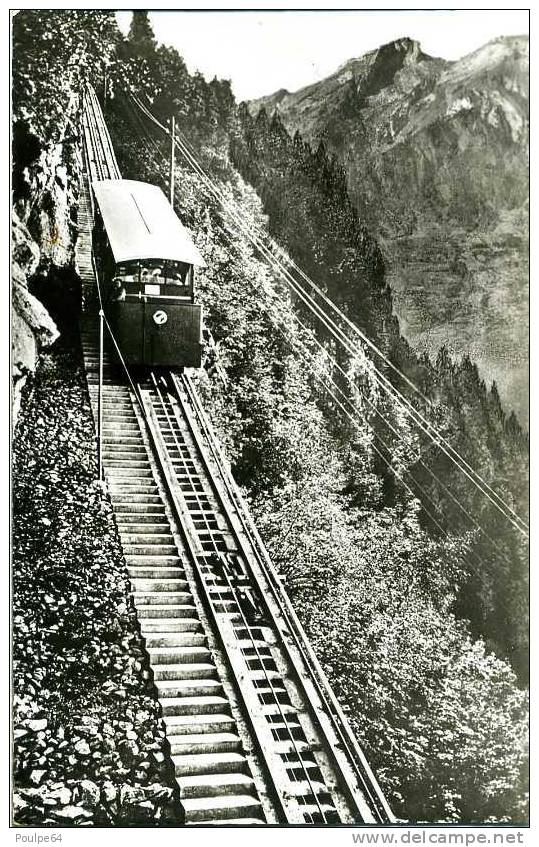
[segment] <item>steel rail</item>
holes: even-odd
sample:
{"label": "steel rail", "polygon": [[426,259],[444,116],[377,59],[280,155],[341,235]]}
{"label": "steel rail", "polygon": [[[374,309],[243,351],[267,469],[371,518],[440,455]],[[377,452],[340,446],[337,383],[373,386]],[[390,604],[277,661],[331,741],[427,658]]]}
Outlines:
{"label": "steel rail", "polygon": [[[330,686],[329,682],[314,653],[302,626],[294,611],[250,515],[249,511],[230,472],[227,461],[218,443],[214,432],[188,375],[183,373],[181,380],[204,432],[227,492],[234,503],[244,531],[250,540],[258,562],[273,592],[275,600],[293,636],[296,647],[310,672],[310,676],[326,709],[327,716],[333,719],[333,725],[345,748],[373,809],[377,811],[381,823],[392,823],[396,820],[372,770],[367,761]],[[306,699],[310,705],[309,693],[304,691]],[[340,768],[340,763],[333,757],[335,765]],[[315,714],[317,723],[320,727],[319,717]],[[332,745],[328,743],[328,747],[333,754]],[[173,375],[174,382],[178,380],[177,376]],[[303,688],[303,679],[298,675]],[[211,469],[207,469],[211,479]]]}
{"label": "steel rail", "polygon": [[[248,636],[246,640],[251,642],[262,671],[272,694],[296,755],[304,773],[310,791],[324,823],[328,822],[326,816],[315,789],[286,715],[279,700],[271,678],[266,667],[255,638],[250,632],[251,628],[248,623],[238,598],[237,593],[225,571],[225,576],[237,607]],[[154,374],[152,373],[151,378],[154,383],[155,388],[160,398],[161,406],[166,416],[172,434],[173,428]],[[220,552],[213,537],[213,531],[209,524],[202,508],[201,512],[207,531],[216,554]],[[200,480],[200,476],[188,472],[191,479]],[[181,454],[181,449],[175,434],[174,439],[179,453]],[[200,496],[196,494],[199,505],[201,505]],[[214,578],[214,587],[217,587],[217,582]],[[183,418],[187,421],[186,416]]]}
{"label": "steel rail", "polygon": [[[255,639],[250,633],[251,628],[246,619],[235,589],[225,571],[225,577],[227,581],[248,636],[246,640],[251,642],[262,671],[272,694],[293,747],[303,771],[312,796],[324,823],[327,823],[326,815],[322,807],[299,748],[295,739],[287,717],[280,703],[272,680],[264,663],[264,658],[261,654]],[[213,537],[213,530],[210,526],[203,508],[199,494],[195,493],[205,525],[216,555],[220,552]],[[159,395],[162,408],[166,416],[172,434],[173,427],[160,390],[152,372],[151,378]],[[199,475],[190,472],[186,469],[187,473],[195,491],[194,481],[201,481]],[[177,438],[174,433],[174,439],[179,453],[181,454],[181,449]],[[217,578],[213,578],[213,587],[218,588]],[[186,464],[184,460],[184,469]]]}
{"label": "steel rail", "polygon": [[178,499],[166,470],[165,461],[158,446],[158,438],[155,432],[160,430],[158,421],[152,421],[143,400],[143,387],[137,382],[137,396],[140,400],[149,437],[151,446],[169,493],[171,502],[174,508],[193,569],[213,625],[213,631],[217,635],[228,661],[228,670],[235,689],[243,706],[243,716],[250,728],[252,737],[258,749],[259,762],[263,765],[271,788],[274,802],[276,801],[281,814],[285,821],[289,821],[289,815],[284,797],[279,789],[278,781],[273,774],[273,768],[266,753],[250,708],[245,698],[243,688],[236,672],[235,663],[232,658],[209,591],[199,565],[199,559],[204,556],[204,550],[197,551],[198,540],[196,532],[191,532],[179,506]]}

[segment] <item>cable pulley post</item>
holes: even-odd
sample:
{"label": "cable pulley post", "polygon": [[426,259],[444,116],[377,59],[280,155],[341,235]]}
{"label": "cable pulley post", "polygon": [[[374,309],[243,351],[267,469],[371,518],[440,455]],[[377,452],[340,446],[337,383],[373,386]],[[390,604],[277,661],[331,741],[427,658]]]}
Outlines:
{"label": "cable pulley post", "polygon": [[171,138],[170,157],[169,185],[170,195],[170,205],[174,207],[175,172],[175,145],[174,141],[175,137],[175,118],[172,114],[170,121],[170,134]]}
{"label": "cable pulley post", "polygon": [[99,365],[98,388],[98,433],[97,437],[98,443],[98,477],[101,482],[103,478],[103,382],[104,348],[104,312],[102,306],[99,310]]}

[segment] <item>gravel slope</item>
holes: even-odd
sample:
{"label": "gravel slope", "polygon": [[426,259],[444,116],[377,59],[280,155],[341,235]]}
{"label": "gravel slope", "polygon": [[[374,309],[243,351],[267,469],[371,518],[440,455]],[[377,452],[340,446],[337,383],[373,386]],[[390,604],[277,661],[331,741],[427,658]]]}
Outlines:
{"label": "gravel slope", "polygon": [[42,357],[34,383],[27,387],[13,446],[13,650],[15,821],[24,825],[175,825],[182,820],[158,705],[128,589],[128,581],[109,499],[96,479],[95,433],[79,354],[61,347]]}

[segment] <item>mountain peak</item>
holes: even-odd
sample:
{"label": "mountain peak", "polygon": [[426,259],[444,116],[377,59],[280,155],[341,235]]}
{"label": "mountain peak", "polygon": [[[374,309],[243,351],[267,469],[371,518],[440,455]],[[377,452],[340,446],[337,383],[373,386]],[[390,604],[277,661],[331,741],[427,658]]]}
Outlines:
{"label": "mountain peak", "polygon": [[432,63],[437,61],[423,52],[419,42],[409,37],[402,37],[381,46],[357,58],[352,59],[343,64],[339,69],[330,79],[342,83],[348,80],[353,80],[356,87],[357,96],[361,100],[374,96],[384,89],[394,84],[396,75],[405,69],[413,69],[421,63]]}
{"label": "mountain peak", "polygon": [[407,58],[418,61],[431,58],[424,53],[419,42],[409,37],[405,36],[387,43],[358,57],[352,58],[347,60],[338,67],[337,73],[345,69],[349,69],[355,66],[361,65],[372,62],[379,57],[386,62],[392,55],[401,59],[403,63]]}

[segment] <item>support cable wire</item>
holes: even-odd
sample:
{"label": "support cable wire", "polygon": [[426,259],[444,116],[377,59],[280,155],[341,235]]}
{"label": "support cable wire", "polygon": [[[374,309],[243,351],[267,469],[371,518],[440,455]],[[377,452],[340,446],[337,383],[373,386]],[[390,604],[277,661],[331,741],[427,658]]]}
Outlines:
{"label": "support cable wire", "polygon": [[[406,489],[415,499],[419,499],[423,510],[432,522],[449,541],[453,538],[425,505],[425,500],[430,502],[438,514],[442,515],[441,508],[413,476],[408,469],[404,470],[419,490],[423,499],[408,485],[388,458],[378,449],[372,445],[375,452],[388,468],[399,479]],[[269,309],[261,306],[261,308],[280,332],[292,352],[300,354],[306,362],[309,369],[324,388],[332,397],[346,417],[353,423],[354,427],[360,429],[356,420],[352,420],[349,412],[337,401],[327,383],[322,381],[314,361],[314,356],[305,343],[294,346],[285,330]],[[361,419],[365,425],[369,423],[364,413],[350,397],[344,393],[334,378],[328,375],[332,386],[352,409],[353,414]],[[325,357],[330,359],[339,370],[344,373],[338,364],[314,336],[313,331],[302,323],[297,315],[292,311],[293,319],[301,326],[311,339],[322,351]],[[495,548],[505,561],[509,562],[507,556],[455,498],[453,498],[459,507],[485,536]],[[222,235],[233,249],[240,250],[226,230],[221,228]],[[484,569],[484,563],[472,549],[467,552],[480,567]],[[435,479],[445,488],[444,484],[436,476],[422,461],[418,460]],[[390,456],[392,451],[377,433],[375,437],[382,443]],[[351,382],[351,386],[360,392],[366,401],[370,402],[368,398],[355,383]],[[273,290],[272,294],[284,304],[289,304]],[[256,287],[248,280],[254,292],[258,293]],[[233,233],[232,229],[223,224],[229,232]],[[349,377],[345,373],[346,377],[350,383]],[[389,427],[389,422],[383,417]],[[375,407],[376,413],[381,414]]]}
{"label": "support cable wire", "polygon": [[[310,336],[310,340],[331,363],[336,370],[344,377],[352,389],[359,390],[363,398],[376,415],[380,418],[397,438],[402,438],[401,434],[379,408],[357,385],[350,376],[339,364],[295,313],[293,313],[294,320],[304,332]],[[418,455],[416,460],[452,500],[460,510],[502,556],[506,556],[504,552],[453,494],[442,481],[425,463]],[[364,422],[368,423],[367,418],[354,402],[339,386],[334,378],[330,376],[331,381],[339,393],[354,410],[355,412],[360,414]],[[427,493],[414,478],[408,467],[405,471],[420,490],[423,496],[427,497],[441,515],[441,510]],[[379,440],[390,453],[390,448],[376,432],[374,437]],[[274,292],[280,303],[286,303],[284,299]],[[394,470],[393,464],[389,467]],[[441,528],[438,522],[437,527]],[[449,537],[448,532],[444,533]]]}
{"label": "support cable wire", "polygon": [[[405,481],[391,462],[382,452],[372,445],[373,449],[382,460],[389,470],[393,472],[412,496],[420,501],[422,509],[433,523],[448,540],[453,539],[449,533],[425,506],[424,501],[429,501],[437,512],[442,515],[441,508],[413,476],[408,468],[404,470],[421,493],[423,501],[419,496]],[[314,355],[308,348],[305,342],[294,346],[287,333],[269,309],[261,306],[261,308],[280,332],[292,352],[300,354],[313,374],[321,383],[326,390],[331,393],[327,383],[321,381],[314,359]],[[366,401],[372,405],[368,398],[340,367],[336,361],[314,336],[313,331],[304,325],[296,314],[292,311],[293,318],[309,336],[312,341],[346,378],[352,387],[359,391]],[[350,397],[344,393],[333,376],[327,375],[332,385],[352,409],[353,414],[368,425],[369,422],[364,413]],[[503,550],[499,547],[447,489],[446,489],[460,508],[486,537],[505,561],[509,561]],[[467,553],[471,556],[482,569],[485,564],[472,549]],[[227,232],[222,228],[222,234],[233,249],[239,249]],[[444,484],[436,476],[422,461],[418,459],[428,472],[445,488]],[[352,420],[349,414],[332,394],[333,398],[348,419]],[[375,433],[375,436],[382,444],[391,456],[390,447],[383,441],[379,435]],[[288,305],[286,300],[279,296],[276,291],[272,289],[272,294],[284,304]],[[375,406],[374,411],[392,428],[388,421]],[[258,292],[254,285],[248,280],[254,292]],[[359,429],[357,421],[352,421],[354,427]],[[227,227],[231,233],[234,231]],[[401,435],[393,429],[396,434]]]}
{"label": "support cable wire", "polygon": [[[292,317],[304,331],[310,336],[310,340],[320,349],[334,366],[344,377],[353,389],[359,390],[362,396],[373,410],[396,436],[400,438],[400,434],[388,419],[361,389],[357,385],[316,338],[312,330],[302,323],[298,315],[292,310]],[[506,554],[441,480],[419,456],[417,461],[428,473],[468,519],[485,537],[494,549],[508,562]],[[426,499],[434,506],[435,510],[441,514],[441,509],[407,469],[406,471],[415,485]],[[350,406],[354,407],[354,403],[339,387],[335,380],[331,378],[333,385]],[[380,451],[376,452],[382,458],[391,470],[395,473],[395,467],[384,458]],[[438,528],[442,529],[441,524],[425,509],[426,513]],[[273,294],[286,306],[286,300],[273,289]],[[390,448],[377,434],[376,436],[390,455]],[[320,320],[330,329],[326,322],[324,313],[320,311]],[[159,154],[159,149],[156,141],[151,139],[157,154]],[[233,240],[222,230],[229,243],[233,246]],[[410,487],[406,486],[414,497],[418,496]],[[275,319],[268,310],[269,318],[275,323]],[[223,222],[224,226],[232,233],[235,232]],[[365,423],[369,423],[361,411],[360,412]],[[449,534],[445,530],[441,531],[449,538]],[[349,348],[349,352],[355,352]]]}
{"label": "support cable wire", "polygon": [[[324,354],[345,377],[351,386],[360,392],[363,397],[398,438],[400,435],[380,411],[351,379],[331,355],[315,337],[313,331],[302,323],[296,313],[292,312],[293,318],[310,337],[313,342],[321,349]],[[450,497],[474,525],[486,538],[507,563],[507,555],[488,534],[430,468],[421,459],[417,460]],[[408,485],[388,458],[378,449],[372,445],[376,453],[384,463],[398,478],[412,497],[417,498],[419,494]],[[364,414],[342,390],[338,385],[334,378],[330,376],[332,385],[352,409],[355,415],[359,414],[364,423],[369,423]],[[424,500],[428,500],[437,512],[442,515],[441,508],[406,468],[403,472],[408,474]],[[428,517],[448,540],[452,537],[422,502],[422,508]],[[325,389],[331,396],[349,420],[352,420],[350,414],[336,398],[326,383],[322,382]],[[375,436],[387,451],[388,455],[392,455],[390,448],[377,433]],[[222,233],[231,246],[237,248],[229,234],[221,227]],[[157,154],[161,155],[157,142],[146,134],[146,139],[151,141]],[[286,300],[273,289],[272,293],[284,304],[288,305]],[[264,310],[276,326],[276,320],[269,310]],[[308,363],[308,357],[313,353],[299,352]],[[297,348],[292,347],[282,328],[278,326],[293,350],[297,353]],[[223,226],[234,235],[234,230],[223,221]],[[483,566],[483,562],[479,560],[474,552],[470,551],[471,555],[476,558],[479,565]],[[316,369],[311,366],[309,368],[320,382]],[[352,421],[355,427],[359,426],[356,421]],[[154,163],[158,167],[156,159],[152,156]]]}
{"label": "support cable wire", "polygon": [[[384,375],[374,366],[378,379],[382,381],[381,387],[392,396],[412,419],[415,424],[428,436],[435,446],[439,448],[518,531],[527,536],[527,524],[466,461],[432,425]],[[224,198],[223,192],[217,188],[187,148],[187,143],[176,138],[176,142],[182,154],[205,182],[208,188],[229,214],[233,214],[235,223],[280,274],[302,300],[330,331],[333,337],[343,345],[351,355],[355,355],[355,350],[341,328],[323,311],[309,294],[302,289],[278,258],[273,255],[259,237],[252,235],[252,222],[249,230],[243,229],[241,219],[243,212],[237,204]],[[353,331],[361,337],[403,379],[420,394],[419,389],[381,353],[373,342],[371,342],[301,269],[291,259],[291,263],[308,283]],[[164,132],[169,134],[169,130],[161,124],[137,98],[132,99],[149,119]],[[273,245],[282,253],[276,242],[272,241]],[[432,402],[423,397],[430,406]]]}
{"label": "support cable wire", "polygon": [[[480,482],[470,475],[448,451],[442,442],[446,441],[433,428],[427,421],[428,430],[422,422],[427,420],[417,412],[408,401],[374,365],[375,376],[371,375],[380,387],[392,396],[403,410],[411,417],[413,421],[430,439],[436,447],[440,449],[504,516],[518,531],[527,536],[526,530],[504,511],[504,507],[515,516],[516,520],[527,526],[523,520],[494,492],[495,499],[480,486],[484,485],[492,491],[488,485],[477,475]],[[330,332],[335,339],[340,342],[351,356],[355,356],[356,350],[343,332],[311,296],[304,292],[285,270],[286,275],[293,290]],[[268,248],[250,235],[244,228],[240,226],[242,233],[250,237],[251,243],[259,249],[271,264],[273,268],[283,275],[283,269],[278,260],[269,254]]]}
{"label": "support cable wire", "polygon": [[[486,496],[486,492],[481,489],[481,484],[527,529],[528,525],[474,469],[462,456],[441,434],[379,370],[373,365],[375,371],[386,386],[408,409],[408,414],[420,419],[414,421],[453,462],[458,466],[460,461],[475,478],[470,479]],[[286,256],[288,262],[306,282],[353,332],[357,335],[424,400],[429,407],[433,403],[426,397],[419,390],[376,346],[336,305],[297,264],[292,257]],[[254,228],[260,238],[268,240],[278,255],[274,258],[280,267],[281,272],[286,272],[290,276],[278,257],[284,255],[283,250],[274,239],[262,230],[255,221]],[[178,129],[178,133],[183,140],[178,143],[186,148],[192,168],[196,166],[201,177],[211,182],[210,178],[196,160],[188,142]],[[222,200],[223,193],[217,186],[215,190],[220,193],[220,201],[222,205],[233,204],[235,215],[242,214],[242,211],[234,201]],[[453,455],[449,455],[442,445],[446,447]],[[291,282],[297,285],[297,281],[290,277]],[[422,423],[429,431],[423,430]],[[145,114],[151,114],[145,108]]]}

